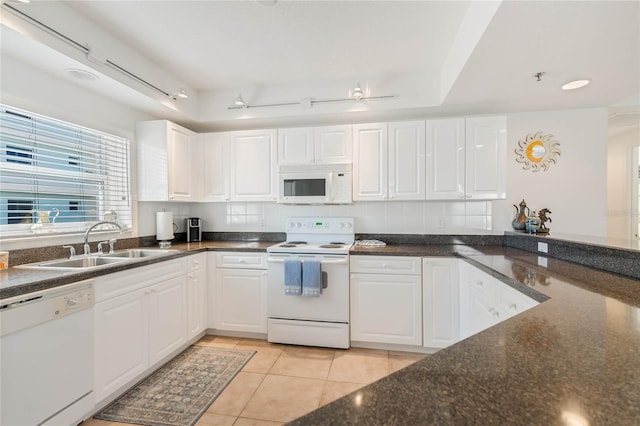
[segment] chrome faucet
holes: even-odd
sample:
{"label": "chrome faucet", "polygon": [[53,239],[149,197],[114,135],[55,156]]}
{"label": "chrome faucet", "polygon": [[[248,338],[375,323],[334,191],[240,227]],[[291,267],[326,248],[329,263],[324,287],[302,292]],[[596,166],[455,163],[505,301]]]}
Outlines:
{"label": "chrome faucet", "polygon": [[100,221],[89,227],[85,233],[84,240],[84,254],[88,256],[89,254],[90,256],[90,248],[88,240],[90,232],[95,228],[98,226],[108,224],[112,225],[118,228],[121,232],[124,231],[124,230],[121,225],[116,222],[110,221]]}

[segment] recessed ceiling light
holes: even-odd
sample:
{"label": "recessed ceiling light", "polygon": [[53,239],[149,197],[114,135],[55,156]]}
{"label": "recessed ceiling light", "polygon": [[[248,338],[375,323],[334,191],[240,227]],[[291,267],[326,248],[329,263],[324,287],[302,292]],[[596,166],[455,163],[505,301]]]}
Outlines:
{"label": "recessed ceiling light", "polygon": [[87,81],[95,81],[99,79],[97,75],[90,72],[82,69],[69,68],[64,70],[71,76],[80,80]]}
{"label": "recessed ceiling light", "polygon": [[584,87],[590,83],[590,80],[584,79],[580,80],[577,80],[569,82],[563,85],[562,88],[564,90],[572,90]]}

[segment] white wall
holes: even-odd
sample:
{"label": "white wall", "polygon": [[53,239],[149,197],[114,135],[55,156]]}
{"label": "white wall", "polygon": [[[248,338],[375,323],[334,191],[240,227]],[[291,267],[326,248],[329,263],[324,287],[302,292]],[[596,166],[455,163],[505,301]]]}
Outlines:
{"label": "white wall", "polygon": [[[514,212],[513,204],[518,204],[523,198],[533,211],[548,207],[552,212],[552,223],[547,224],[552,233],[573,234],[606,237],[607,228],[607,108],[594,108],[590,109],[551,111],[511,114],[508,115],[507,184],[507,200],[493,202],[493,222],[495,231],[512,230],[511,225]],[[531,133],[535,133],[540,131],[544,134],[553,134],[553,139],[560,142],[561,154],[557,163],[551,165],[548,171],[533,172],[529,170],[523,170],[521,164],[516,162],[514,151],[518,142]]]}

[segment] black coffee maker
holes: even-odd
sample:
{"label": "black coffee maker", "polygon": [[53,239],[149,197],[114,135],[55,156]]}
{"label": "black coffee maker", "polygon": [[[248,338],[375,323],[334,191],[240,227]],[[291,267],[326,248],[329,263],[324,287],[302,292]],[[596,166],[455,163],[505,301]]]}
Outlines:
{"label": "black coffee maker", "polygon": [[202,240],[202,222],[200,218],[185,218],[186,224],[187,242],[198,242]]}

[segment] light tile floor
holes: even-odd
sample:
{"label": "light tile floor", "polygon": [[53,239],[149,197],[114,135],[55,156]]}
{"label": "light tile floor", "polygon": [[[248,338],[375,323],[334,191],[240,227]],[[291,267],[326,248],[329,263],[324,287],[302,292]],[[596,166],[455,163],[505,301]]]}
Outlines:
{"label": "light tile floor", "polygon": [[[197,426],[233,425],[238,426],[266,426],[281,425],[352,392],[426,356],[414,353],[353,348],[346,350],[338,350],[273,344],[260,340],[213,336],[204,336],[196,345],[253,350],[258,351],[198,421]],[[90,419],[81,426],[115,426],[124,424]]]}

